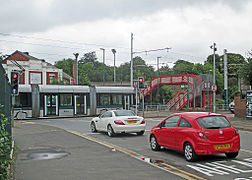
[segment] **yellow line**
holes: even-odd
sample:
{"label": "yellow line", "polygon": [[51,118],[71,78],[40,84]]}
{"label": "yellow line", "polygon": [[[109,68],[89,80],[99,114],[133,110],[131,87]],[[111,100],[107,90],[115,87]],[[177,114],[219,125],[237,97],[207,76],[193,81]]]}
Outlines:
{"label": "yellow line", "polygon": [[[113,148],[121,152],[137,159],[142,161],[147,162],[140,158],[142,155],[138,153],[125,148],[121,147],[117,145],[112,144],[105,141],[102,141],[94,137],[92,137],[86,134],[77,132],[78,131],[66,130],[67,131],[71,133],[79,136],[89,140],[105,146],[111,148]],[[157,167],[164,170],[168,172],[184,178],[189,180],[193,180],[197,179],[201,180],[205,180],[205,179],[190,173],[179,169],[173,166],[169,165],[165,163],[147,163],[155,167]],[[176,170],[176,172],[173,171]],[[193,176],[195,178],[192,178]],[[190,177],[191,175],[192,177]],[[162,165],[164,166],[161,166]]]}
{"label": "yellow line", "polygon": [[15,123],[20,124],[35,124],[33,122],[23,121],[15,121]]}

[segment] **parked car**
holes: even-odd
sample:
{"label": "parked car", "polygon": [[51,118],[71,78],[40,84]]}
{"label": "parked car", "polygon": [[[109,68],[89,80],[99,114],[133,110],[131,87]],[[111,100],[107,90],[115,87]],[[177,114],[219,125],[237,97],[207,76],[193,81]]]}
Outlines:
{"label": "parked car", "polygon": [[179,113],[175,114],[169,116],[163,120],[158,124],[152,128],[149,139],[151,149],[156,151],[163,147],[174,149],[183,152],[186,160],[189,161],[195,161],[201,155],[209,155],[214,154],[225,153],[228,158],[234,158],[238,155],[240,148],[240,137],[238,131],[231,123],[226,116],[220,114],[205,112],[187,112],[183,113]]}
{"label": "parked car", "polygon": [[235,105],[234,101],[232,101],[229,105],[229,110],[233,113],[234,113]]}
{"label": "parked car", "polygon": [[129,110],[110,110],[105,112],[97,117],[93,118],[91,121],[90,128],[92,132],[103,131],[103,132],[107,132],[108,136],[113,136],[118,133],[137,133],[137,135],[143,135],[145,131],[146,125],[146,124],[143,117],[137,116],[133,111]]}

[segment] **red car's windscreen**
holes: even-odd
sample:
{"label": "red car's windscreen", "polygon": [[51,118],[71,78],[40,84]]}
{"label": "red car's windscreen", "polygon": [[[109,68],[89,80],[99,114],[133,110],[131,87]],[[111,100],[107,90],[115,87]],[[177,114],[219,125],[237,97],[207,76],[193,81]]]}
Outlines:
{"label": "red car's windscreen", "polygon": [[220,116],[208,116],[206,117],[198,118],[197,121],[200,126],[205,129],[214,129],[227,128],[231,127],[231,125],[229,121],[224,117]]}

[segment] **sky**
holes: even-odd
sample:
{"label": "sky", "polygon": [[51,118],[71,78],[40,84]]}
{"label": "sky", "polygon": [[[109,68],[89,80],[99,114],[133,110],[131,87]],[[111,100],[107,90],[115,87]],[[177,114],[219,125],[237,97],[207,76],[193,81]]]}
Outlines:
{"label": "sky", "polygon": [[[251,38],[252,26],[252,0],[141,0],[26,0],[9,0],[1,2],[0,11],[0,53],[3,55],[12,53],[16,50],[28,52],[33,56],[38,58],[43,59],[52,64],[65,58],[75,58],[73,53],[80,53],[79,59],[86,53],[95,51],[99,62],[102,62],[102,50],[99,48],[105,48],[105,64],[113,66],[114,57],[110,49],[116,49],[115,57],[117,66],[130,61],[131,33],[133,33],[133,47],[134,57],[139,56],[143,58],[147,64],[156,67],[157,63],[157,57],[160,57],[160,65],[167,65],[172,67],[174,62],[179,59],[186,60],[195,63],[202,63],[206,60],[207,56],[214,52],[209,47],[216,42],[217,50],[217,54],[222,55],[224,49],[231,53],[237,53],[242,55],[246,58],[252,49],[252,42]],[[139,51],[158,50],[145,53],[138,53]],[[157,49],[170,48],[169,50],[159,50]]]}

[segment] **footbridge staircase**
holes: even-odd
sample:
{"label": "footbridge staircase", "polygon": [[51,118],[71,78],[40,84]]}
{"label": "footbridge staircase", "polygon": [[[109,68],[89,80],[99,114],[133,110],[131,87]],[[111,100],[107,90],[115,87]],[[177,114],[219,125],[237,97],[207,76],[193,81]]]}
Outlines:
{"label": "footbridge staircase", "polygon": [[187,89],[185,91],[177,93],[166,105],[167,109],[170,110],[177,110],[177,111],[181,110],[184,106],[188,104],[190,105],[192,104],[187,101],[192,102],[192,101],[196,102],[196,98],[201,94],[201,83],[200,76],[196,75],[188,74],[184,74],[180,75],[171,75],[159,76],[152,79],[145,89],[142,89],[138,94],[138,96],[139,100],[143,100],[141,99],[149,94],[151,95],[151,93],[154,89],[156,87],[162,84],[163,85],[177,85],[181,84],[187,85]]}

